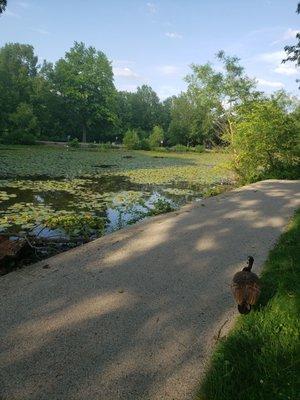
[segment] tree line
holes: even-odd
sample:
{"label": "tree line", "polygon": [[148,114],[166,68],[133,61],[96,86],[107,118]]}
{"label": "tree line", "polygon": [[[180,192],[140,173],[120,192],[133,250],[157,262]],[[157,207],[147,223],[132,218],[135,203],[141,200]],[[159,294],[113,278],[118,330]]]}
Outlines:
{"label": "tree line", "polygon": [[[262,176],[269,176],[269,171],[274,171],[281,176],[283,171],[292,170],[289,176],[294,175],[299,147],[299,101],[282,91],[268,96],[256,89],[256,81],[247,76],[237,57],[225,55],[224,51],[219,51],[216,57],[222,68],[215,69],[211,63],[191,65],[191,73],[185,78],[188,90],[162,101],[150,86],[142,85],[134,92],[118,91],[115,86],[112,65],[104,53],[82,43],[75,42],[73,47],[55,63],[44,61],[41,66],[31,44],[8,43],[0,49],[0,142],[5,143],[31,144],[36,140],[64,141],[74,137],[84,142],[123,142],[128,149],[148,149],[160,146],[178,146],[182,149],[222,146],[232,150],[234,168],[241,176],[247,169],[245,180],[254,180]],[[254,169],[250,171],[253,159],[258,159]]]}
{"label": "tree line", "polygon": [[38,59],[31,45],[15,43],[9,43],[0,49],[0,137],[3,141],[15,143],[24,143],[31,142],[38,138],[46,140],[65,140],[69,137],[76,137],[83,141],[114,141],[117,136],[120,141],[128,129],[136,129],[141,137],[146,137],[155,125],[167,131],[170,121],[170,101],[161,102],[153,89],[149,86],[143,85],[137,89],[136,93],[117,91],[114,84],[112,65],[103,52],[97,50],[93,47],[87,47],[82,43],[75,42],[74,46],[66,53],[64,58],[59,59],[55,64],[45,61],[42,65],[38,65]]}

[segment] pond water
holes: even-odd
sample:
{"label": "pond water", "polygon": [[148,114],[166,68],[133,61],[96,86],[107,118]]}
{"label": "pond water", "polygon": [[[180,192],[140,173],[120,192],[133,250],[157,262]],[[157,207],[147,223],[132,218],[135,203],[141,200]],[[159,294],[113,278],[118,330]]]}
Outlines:
{"label": "pond water", "polygon": [[[124,163],[124,156],[113,153],[111,159],[106,155],[105,164],[99,162],[99,154],[96,163],[91,156],[90,167],[96,172],[79,175],[80,170],[74,177],[62,176],[63,166],[57,171],[56,176],[39,175],[27,176],[27,162],[24,172],[19,175],[15,165],[7,166],[7,174],[0,182],[0,235],[25,238],[32,251],[22,255],[14,265],[20,266],[49,256],[114,231],[145,218],[174,210],[192,200],[199,200],[205,195],[231,187],[229,180],[219,175],[203,183],[197,178],[183,180],[189,174],[193,177],[198,172],[197,165],[193,165],[195,159],[181,159],[177,161],[175,157],[159,161],[166,163],[159,168],[152,168],[152,164],[147,165],[148,169],[134,168],[123,175],[121,168],[117,169],[116,161]],[[149,164],[149,156],[135,155],[141,167],[144,157]],[[204,172],[211,169],[205,158],[202,167]],[[132,166],[132,155],[126,163]],[[53,161],[53,169],[58,168]],[[86,157],[83,164],[88,165]],[[176,179],[169,179],[177,174]],[[11,176],[13,168],[16,172]],[[82,157],[82,152],[77,157]],[[47,170],[51,170],[50,164]],[[178,166],[174,165],[178,161]]]}

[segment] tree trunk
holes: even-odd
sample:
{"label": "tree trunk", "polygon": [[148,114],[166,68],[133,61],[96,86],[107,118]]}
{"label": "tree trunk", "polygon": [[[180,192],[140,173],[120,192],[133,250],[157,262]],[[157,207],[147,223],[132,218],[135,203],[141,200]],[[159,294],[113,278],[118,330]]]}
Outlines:
{"label": "tree trunk", "polygon": [[235,150],[233,142],[234,142],[234,132],[232,126],[232,124],[229,118],[227,118],[228,123],[228,127],[230,136],[231,145],[233,149],[233,153],[236,154],[236,150]]}
{"label": "tree trunk", "polygon": [[83,123],[82,132],[82,142],[85,143],[86,143],[86,127]]}

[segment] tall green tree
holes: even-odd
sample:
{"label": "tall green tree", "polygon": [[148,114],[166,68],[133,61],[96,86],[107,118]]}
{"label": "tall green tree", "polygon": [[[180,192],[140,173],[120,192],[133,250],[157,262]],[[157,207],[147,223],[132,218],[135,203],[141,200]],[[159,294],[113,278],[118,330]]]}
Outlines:
{"label": "tall green tree", "polygon": [[55,92],[62,98],[66,110],[69,109],[73,119],[81,130],[83,143],[87,138],[87,132],[96,129],[100,132],[106,131],[113,128],[116,123],[115,104],[115,96],[116,92],[114,88],[112,67],[106,56],[103,52],[97,50],[93,47],[87,47],[82,43],[75,42],[74,46],[66,53],[65,58],[59,60],[55,65],[53,71],[50,76]]}
{"label": "tall green tree", "polygon": [[52,82],[49,78],[53,71],[53,67],[52,63],[44,62],[33,82],[33,86],[30,100],[34,113],[39,122],[41,138],[45,140],[59,140],[63,139],[66,140],[67,135],[72,132],[72,128],[70,125],[70,121],[72,121],[72,114],[66,106],[63,98],[53,88]]}
{"label": "tall green tree", "polygon": [[155,91],[151,87],[146,85],[141,85],[143,86],[137,88],[137,91],[131,100],[131,104],[133,112],[132,117],[132,126],[135,128],[139,128],[145,131],[151,131],[154,125],[158,123],[160,119],[161,115],[161,106],[160,101]]}
{"label": "tall green tree", "polygon": [[217,52],[217,60],[222,63],[222,72],[216,71],[209,62],[203,65],[192,64],[192,73],[185,78],[188,84],[187,95],[192,106],[198,109],[197,117],[198,121],[194,121],[195,129],[202,133],[203,137],[211,136],[216,132],[222,132],[228,130],[233,136],[232,124],[234,119],[235,109],[237,105],[260,95],[255,89],[255,80],[251,79],[244,73],[244,69],[239,62],[239,58],[232,56],[227,56],[224,51]]}
{"label": "tall green tree", "polygon": [[174,145],[178,144],[189,145],[191,141],[193,135],[193,131],[192,124],[195,119],[196,110],[190,102],[189,97],[187,93],[181,93],[178,97],[173,100],[171,111],[171,121],[167,133],[167,137],[166,137],[168,145]]}
{"label": "tall green tree", "polygon": [[133,117],[134,113],[133,104],[133,99],[136,95],[136,93],[129,92],[125,91],[120,91],[117,93],[116,104],[116,109],[118,120],[118,130],[121,134],[122,135],[129,129],[133,128]]}
{"label": "tall green tree", "polygon": [[176,96],[172,96],[167,98],[161,103],[161,111],[160,124],[164,130],[165,131],[167,131],[169,127],[171,120],[171,113],[174,101],[176,98]]}
{"label": "tall green tree", "polygon": [[22,103],[30,103],[30,97],[32,93],[34,80],[37,74],[37,63],[38,59],[32,46],[18,43],[9,43],[0,49],[0,111],[0,134],[10,129],[10,114],[16,112],[17,107]]}

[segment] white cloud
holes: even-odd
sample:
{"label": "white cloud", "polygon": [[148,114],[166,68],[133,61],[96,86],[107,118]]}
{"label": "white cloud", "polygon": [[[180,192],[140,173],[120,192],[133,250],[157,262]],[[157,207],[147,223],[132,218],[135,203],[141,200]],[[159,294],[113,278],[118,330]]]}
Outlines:
{"label": "white cloud", "polygon": [[276,73],[289,76],[296,75],[299,73],[299,69],[298,71],[296,67],[297,66],[286,63],[281,63],[281,64],[277,66],[274,70]]}
{"label": "white cloud", "polygon": [[260,62],[261,61],[265,62],[273,66],[273,67],[270,71],[283,75],[290,76],[298,74],[299,72],[295,66],[291,63],[287,62],[288,63],[282,63],[282,60],[286,58],[286,53],[283,51],[277,51],[275,52],[263,53],[258,56],[257,58]]}
{"label": "white cloud", "polygon": [[298,30],[294,30],[290,28],[284,33],[283,38],[285,40],[293,38],[295,38],[297,33],[300,31]]}
{"label": "white cloud", "polygon": [[183,36],[180,34],[176,32],[166,32],[165,35],[170,38],[173,39],[182,39]]}
{"label": "white cloud", "polygon": [[276,64],[282,61],[286,55],[287,54],[283,51],[277,51],[273,52],[263,53],[258,56],[258,60],[260,61],[264,61],[264,62]]}
{"label": "white cloud", "polygon": [[130,78],[128,79],[137,78],[139,77],[131,68],[127,67],[114,67],[113,70],[115,76],[117,77]]}
{"label": "white cloud", "polygon": [[271,81],[263,79],[258,78],[257,81],[260,86],[274,88],[283,88],[285,85],[281,82]]}
{"label": "white cloud", "polygon": [[178,88],[172,86],[162,85],[157,91],[157,93],[160,99],[163,100],[174,95],[177,95],[179,91]]}
{"label": "white cloud", "polygon": [[283,33],[279,39],[271,43],[271,45],[273,45],[286,41],[290,39],[294,39],[296,38],[296,34],[300,31],[290,28],[283,32]]}
{"label": "white cloud", "polygon": [[145,5],[147,5],[148,12],[151,14],[155,14],[157,12],[157,8],[155,4],[150,2],[149,2]]}
{"label": "white cloud", "polygon": [[180,69],[176,66],[172,65],[162,65],[164,66],[160,66],[157,68],[159,72],[160,72],[164,75],[174,75],[178,74],[179,70]]}
{"label": "white cloud", "polygon": [[50,33],[50,32],[44,29],[38,28],[31,28],[31,30],[38,33],[42,35],[49,35]]}

